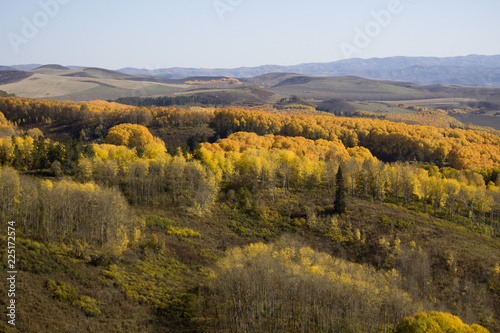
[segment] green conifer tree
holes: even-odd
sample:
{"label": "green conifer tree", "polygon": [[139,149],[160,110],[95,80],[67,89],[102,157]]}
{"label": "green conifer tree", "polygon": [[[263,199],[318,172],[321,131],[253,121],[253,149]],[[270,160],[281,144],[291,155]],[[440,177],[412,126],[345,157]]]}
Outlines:
{"label": "green conifer tree", "polygon": [[337,214],[342,214],[346,212],[345,190],[345,184],[341,166],[339,164],[339,167],[336,176],[335,192],[334,211]]}

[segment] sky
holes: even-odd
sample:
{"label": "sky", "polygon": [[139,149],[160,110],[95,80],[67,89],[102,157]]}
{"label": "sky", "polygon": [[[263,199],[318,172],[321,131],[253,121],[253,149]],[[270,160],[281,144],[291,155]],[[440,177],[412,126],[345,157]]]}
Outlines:
{"label": "sky", "polygon": [[0,65],[33,64],[52,64],[88,66],[116,69],[127,67],[154,69],[176,67],[230,68],[271,64],[276,65],[292,65],[315,62],[327,62],[345,59],[399,56],[460,56],[472,54],[492,55],[500,53],[499,33],[500,29],[500,1],[492,0],[234,0],[0,0]]}

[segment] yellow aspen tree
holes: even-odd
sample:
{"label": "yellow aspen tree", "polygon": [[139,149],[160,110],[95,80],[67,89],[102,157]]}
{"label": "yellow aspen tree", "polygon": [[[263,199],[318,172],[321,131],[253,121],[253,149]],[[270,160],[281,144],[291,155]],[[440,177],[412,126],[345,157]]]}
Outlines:
{"label": "yellow aspen tree", "polygon": [[350,158],[344,162],[344,170],[345,178],[347,182],[347,189],[349,190],[349,194],[353,196],[357,194],[357,186],[356,181],[358,174],[361,170],[362,163],[359,159],[355,158]]}
{"label": "yellow aspen tree", "polygon": [[443,186],[443,182],[440,176],[433,176],[430,181],[431,189],[431,198],[433,206],[434,211],[434,215],[436,215],[438,210],[442,207],[444,198],[445,198],[445,194]]}

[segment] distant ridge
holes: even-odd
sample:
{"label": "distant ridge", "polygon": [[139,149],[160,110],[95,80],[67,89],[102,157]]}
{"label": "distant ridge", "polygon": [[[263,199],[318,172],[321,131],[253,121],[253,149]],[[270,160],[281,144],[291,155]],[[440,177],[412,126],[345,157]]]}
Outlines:
{"label": "distant ridge", "polygon": [[[436,85],[440,84],[449,85],[480,86],[500,86],[500,55],[467,55],[469,56],[445,57],[406,57],[402,56],[364,59],[356,58],[324,63],[307,63],[291,66],[267,65],[252,67],[226,68],[184,68],[178,67],[157,69],[153,70],[129,67],[114,71],[98,68],[79,66],[64,66],[53,64],[45,65],[35,64],[4,66],[0,66],[0,72],[10,70],[44,72],[70,70],[78,70],[100,72],[97,76],[102,77],[125,78],[131,80],[139,80],[138,76],[150,81],[152,76],[159,78],[159,82],[167,82],[164,80],[180,80],[192,77],[219,77],[248,78],[275,73],[287,73],[317,76],[356,76],[368,79],[408,82],[421,85]],[[85,76],[85,74],[76,74],[68,73],[68,76]]]}
{"label": "distant ridge", "polygon": [[292,73],[317,76],[357,76],[370,79],[411,82],[422,85],[445,84],[471,85],[478,86],[500,86],[500,55],[487,56],[483,55],[470,55],[464,56],[439,58],[435,57],[397,57],[362,59],[357,58],[325,63],[308,63],[292,66],[267,65],[255,67],[242,67],[230,69],[218,68],[213,69],[199,68],[167,68],[154,70],[131,68],[123,68],[118,71],[133,75],[145,75],[156,76],[168,79],[180,79],[192,76],[220,76],[240,78],[247,78],[272,73]]}
{"label": "distant ridge", "polygon": [[[55,64],[42,65],[28,71],[9,70],[12,66],[2,67],[8,70],[0,70],[0,89],[20,97],[81,101],[101,99],[105,100],[126,97],[166,97],[186,96],[194,100],[214,100],[222,105],[247,105],[274,104],[288,96],[297,96],[318,105],[323,109],[349,111],[344,105],[339,104],[337,100],[368,101],[407,101],[439,99],[438,105],[455,106],[460,107],[461,103],[489,102],[500,104],[500,75],[496,75],[500,67],[487,67],[496,65],[500,57],[470,56],[459,58],[409,58],[401,57],[377,59],[353,59],[334,63],[320,64],[306,64],[288,67],[272,66],[264,66],[253,68],[212,70],[208,69],[174,69],[185,74],[200,72],[204,75],[190,75],[185,78],[167,78],[174,76],[172,73],[162,76],[169,69],[154,71],[157,76],[143,74],[133,75],[107,69],[92,67],[68,67]],[[281,69],[308,72],[326,73],[336,68],[337,75],[319,75],[297,74],[290,72],[275,72]],[[453,80],[453,84],[440,84],[422,85],[414,83],[420,77],[430,81],[441,80]],[[236,77],[238,73],[230,71],[237,71],[241,74],[253,71],[260,72],[275,71],[251,77],[239,77],[239,81],[222,79]],[[369,79],[351,73],[364,71],[369,76],[384,74],[384,79]],[[224,75],[215,75],[211,71],[221,71]],[[402,66],[412,65],[407,68],[391,69],[398,66]],[[411,75],[413,79],[401,80],[405,76]],[[478,87],[473,85],[485,85],[490,87]],[[349,75],[340,75],[343,71]],[[362,105],[355,106],[364,109]],[[498,83],[498,87],[492,87]],[[478,71],[485,68],[483,72]]]}
{"label": "distant ridge", "polygon": [[29,71],[39,67],[43,65],[41,64],[22,64],[20,65],[15,65],[9,66],[16,70],[25,71]]}
{"label": "distant ridge", "polygon": [[56,64],[47,64],[49,65],[44,65],[36,68],[33,70],[46,69],[64,70],[70,70],[68,69],[70,68],[66,67]]}

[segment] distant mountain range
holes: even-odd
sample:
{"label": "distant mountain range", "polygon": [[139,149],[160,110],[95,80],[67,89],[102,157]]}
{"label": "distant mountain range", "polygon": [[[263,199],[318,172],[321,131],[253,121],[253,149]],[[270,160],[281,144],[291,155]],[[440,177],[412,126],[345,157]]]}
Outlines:
{"label": "distant mountain range", "polygon": [[124,68],[118,71],[133,75],[144,75],[155,76],[168,79],[178,79],[193,76],[222,76],[240,78],[246,78],[271,73],[292,73],[316,76],[357,76],[369,79],[411,82],[422,85],[445,84],[492,86],[500,86],[500,55],[487,56],[479,55],[440,58],[436,57],[399,57],[360,59],[349,59],[326,63],[309,63],[291,66],[266,65],[255,67],[243,67],[231,69],[218,68],[214,69],[192,68],[169,68],[152,70],[132,68]]}
{"label": "distant mountain range", "polygon": [[[485,56],[481,55],[467,55],[469,56],[447,57],[442,58],[434,57],[397,57],[362,59],[356,58],[324,63],[308,63],[291,66],[265,65],[256,67],[224,68],[209,69],[203,68],[167,68],[151,70],[128,67],[118,70],[119,72],[132,75],[151,76],[167,79],[182,79],[194,76],[204,76],[248,78],[271,73],[292,73],[315,76],[356,76],[369,79],[409,82],[421,85],[448,84],[480,86],[500,86],[500,55]],[[10,70],[29,71],[38,68],[42,64],[30,64],[28,65],[0,66],[0,71]],[[83,67],[75,66],[68,66],[69,69],[78,69]]]}

